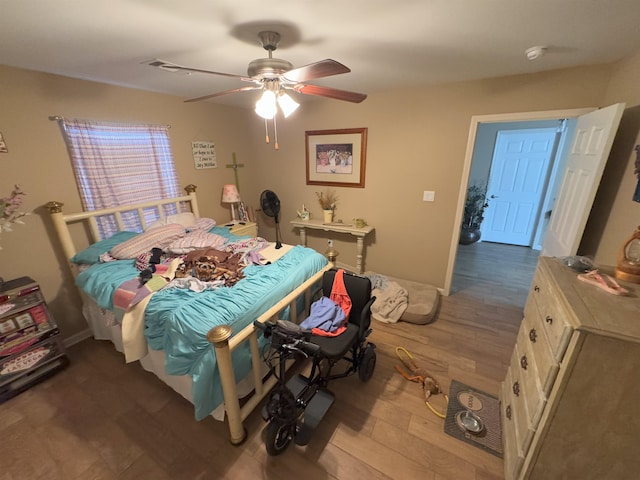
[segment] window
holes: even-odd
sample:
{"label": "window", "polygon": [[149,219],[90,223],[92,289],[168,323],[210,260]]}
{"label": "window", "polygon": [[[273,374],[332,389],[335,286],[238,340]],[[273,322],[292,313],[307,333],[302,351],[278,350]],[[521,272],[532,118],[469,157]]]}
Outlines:
{"label": "window", "polygon": [[[59,119],[72,163],[84,211],[95,210],[179,196],[179,186],[168,135],[168,126],[102,122],[98,121],[75,119]],[[99,219],[98,226],[102,238],[106,238],[117,232],[118,228],[114,215],[107,215]],[[133,231],[141,231],[143,226],[139,223],[136,213],[123,213],[122,220],[125,229]],[[159,213],[154,208],[144,212],[146,224],[150,224],[159,218]],[[176,205],[166,205],[165,216],[176,212]]]}

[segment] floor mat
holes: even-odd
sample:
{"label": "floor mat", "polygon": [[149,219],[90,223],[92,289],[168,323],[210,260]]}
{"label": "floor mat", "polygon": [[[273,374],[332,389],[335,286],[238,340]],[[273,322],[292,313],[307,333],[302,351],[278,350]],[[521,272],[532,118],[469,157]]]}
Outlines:
{"label": "floor mat", "polygon": [[[480,448],[501,458],[503,457],[503,453],[499,402],[497,398],[452,379],[449,392],[449,401],[444,426],[444,431],[455,438]],[[471,411],[475,416],[479,417],[480,422],[473,424],[467,423],[465,416],[467,411]],[[467,427],[475,425],[482,429],[477,433],[472,433]]]}

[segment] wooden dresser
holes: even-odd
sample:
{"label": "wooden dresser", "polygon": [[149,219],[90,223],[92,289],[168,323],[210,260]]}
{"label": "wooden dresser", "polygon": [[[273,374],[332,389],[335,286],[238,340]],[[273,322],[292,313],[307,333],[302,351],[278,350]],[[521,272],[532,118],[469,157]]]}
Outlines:
{"label": "wooden dresser", "polygon": [[[640,285],[623,284],[632,291],[629,296],[616,296],[577,280],[577,274],[556,259],[541,257],[532,284],[510,365],[500,393],[503,432],[505,479],[537,480],[640,479]],[[611,273],[610,269],[604,268],[600,271]]]}

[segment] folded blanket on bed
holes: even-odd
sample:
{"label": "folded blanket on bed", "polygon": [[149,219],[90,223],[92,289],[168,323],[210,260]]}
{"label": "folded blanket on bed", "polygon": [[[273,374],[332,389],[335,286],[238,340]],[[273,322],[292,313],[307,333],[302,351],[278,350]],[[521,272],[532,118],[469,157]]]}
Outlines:
{"label": "folded blanket on bed", "polygon": [[371,312],[373,317],[385,323],[394,323],[398,322],[408,306],[408,292],[396,282],[391,281],[387,281],[384,289],[375,288],[372,292],[376,299],[371,308]]}
{"label": "folded blanket on bed", "polygon": [[126,281],[119,286],[113,297],[114,312],[117,318],[121,318],[123,344],[126,363],[141,360],[148,352],[147,343],[144,337],[144,315],[145,309],[153,294],[168,285],[174,276],[177,268],[182,262],[181,258],[176,258],[169,264],[158,265],[156,272],[150,279],[143,283],[137,278]]}

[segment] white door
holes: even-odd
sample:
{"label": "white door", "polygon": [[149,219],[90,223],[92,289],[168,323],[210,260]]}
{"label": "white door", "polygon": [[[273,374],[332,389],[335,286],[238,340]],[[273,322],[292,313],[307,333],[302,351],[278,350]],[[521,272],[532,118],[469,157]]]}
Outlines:
{"label": "white door", "polygon": [[591,208],[624,108],[625,104],[616,104],[579,117],[578,117],[573,143],[558,196],[552,211],[549,227],[543,243],[541,255],[558,257],[574,255],[577,251]]}
{"label": "white door", "polygon": [[548,176],[549,169],[556,144],[557,128],[541,128],[522,130],[506,130],[498,131],[487,192],[489,199],[488,207],[485,212],[485,219],[481,226],[482,232],[481,238],[486,241],[526,246],[531,245]]}

